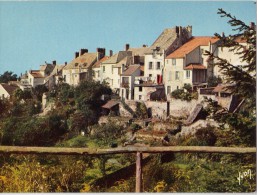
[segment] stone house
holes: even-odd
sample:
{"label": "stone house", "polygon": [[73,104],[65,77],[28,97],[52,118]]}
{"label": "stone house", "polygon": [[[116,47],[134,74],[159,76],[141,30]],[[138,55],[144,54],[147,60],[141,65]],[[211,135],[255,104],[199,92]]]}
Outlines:
{"label": "stone house", "polygon": [[96,52],[94,53],[88,53],[88,49],[81,49],[80,52],[75,52],[75,58],[69,63],[64,67],[62,73],[64,82],[68,83],[70,85],[74,85],[74,86],[78,85],[81,81],[86,80],[91,80],[93,75],[92,71],[92,67],[94,63],[102,59],[105,55],[105,49],[103,48],[97,48]]}
{"label": "stone house", "polygon": [[15,85],[10,85],[5,83],[1,83],[0,86],[0,99],[8,99],[12,98],[12,97],[14,94],[15,90],[19,89],[19,87]]}
{"label": "stone house", "polygon": [[30,70],[27,74],[28,84],[32,86],[34,89],[37,85],[41,85],[45,84],[45,78],[49,76],[52,72],[54,69],[56,65],[56,61],[53,61],[53,64],[49,64],[47,63],[44,65],[40,65],[40,69],[38,70]]}
{"label": "stone house", "polygon": [[208,59],[208,56],[204,55],[205,50],[212,52],[217,48],[217,44],[219,40],[218,38],[210,37],[191,37],[193,38],[179,48],[166,57],[165,62],[164,80],[165,86],[165,90],[167,95],[173,91],[177,89],[181,89],[185,84],[189,84],[193,87],[199,87],[203,85],[207,85],[207,76],[208,78],[207,69],[210,67]]}
{"label": "stone house", "polygon": [[141,66],[139,65],[130,65],[121,75],[120,93],[120,97],[123,99],[127,99],[132,100],[134,99],[134,91],[135,79],[136,77],[141,75]]}
{"label": "stone house", "polygon": [[[96,62],[95,63],[92,67],[93,72],[91,73],[93,73],[92,77],[94,81],[98,81],[101,82],[102,75],[101,72],[101,65],[102,63],[110,58],[109,56],[104,56],[103,58]],[[112,54],[111,50],[110,53],[111,54]]]}
{"label": "stone house", "polygon": [[165,63],[165,57],[190,39],[192,35],[192,26],[185,27],[181,27],[175,26],[177,27],[165,29],[150,47],[149,46],[145,52],[144,75],[144,77],[136,78],[137,85],[135,85],[135,100],[148,100],[153,92],[158,91],[158,93],[163,94],[160,90],[164,90],[164,84],[163,79]]}
{"label": "stone house", "polygon": [[[219,46],[217,49],[217,53],[218,57],[219,57],[226,60],[231,64],[236,66],[237,65],[247,65],[247,62],[241,60],[242,55],[235,54],[238,52],[242,52],[243,48],[237,51],[231,51],[232,48],[230,47],[225,47]],[[215,66],[212,70],[212,74],[217,77],[219,77],[223,79],[224,76],[222,75],[219,67],[217,66]],[[245,39],[240,38],[242,37],[238,37],[234,40],[245,48],[249,47]]]}
{"label": "stone house", "polygon": [[101,82],[107,82],[114,93],[119,94],[120,90],[120,76],[129,65],[132,64],[132,51],[119,51],[118,53],[112,56],[110,56],[110,58],[102,62],[100,66]]}

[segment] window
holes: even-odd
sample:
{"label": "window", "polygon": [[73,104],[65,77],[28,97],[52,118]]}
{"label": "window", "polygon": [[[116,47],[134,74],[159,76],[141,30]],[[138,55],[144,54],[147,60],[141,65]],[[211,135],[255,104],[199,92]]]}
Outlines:
{"label": "window", "polygon": [[171,80],[171,76],[172,72],[170,71],[169,70],[168,76],[168,80]]}
{"label": "window", "polygon": [[170,94],[171,90],[171,86],[167,86],[167,94]]}
{"label": "window", "polygon": [[157,70],[161,68],[160,62],[157,62],[156,67]]}
{"label": "window", "polygon": [[189,79],[190,77],[190,70],[187,70],[186,73],[186,78]]}
{"label": "window", "polygon": [[113,75],[114,68],[112,66],[112,73]]}
{"label": "window", "polygon": [[149,62],[149,69],[152,69],[153,67],[153,62]]}
{"label": "window", "polygon": [[152,74],[149,74],[149,77],[152,77]]}
{"label": "window", "polygon": [[139,92],[142,92],[142,86],[139,87]]}
{"label": "window", "polygon": [[175,74],[175,79],[178,80],[179,80],[179,71],[176,71]]}
{"label": "window", "polygon": [[139,95],[139,100],[143,99],[142,98],[142,95]]}
{"label": "window", "polygon": [[172,59],[172,65],[176,65],[176,59]]}
{"label": "window", "polygon": [[105,66],[103,66],[103,72],[105,72]]}

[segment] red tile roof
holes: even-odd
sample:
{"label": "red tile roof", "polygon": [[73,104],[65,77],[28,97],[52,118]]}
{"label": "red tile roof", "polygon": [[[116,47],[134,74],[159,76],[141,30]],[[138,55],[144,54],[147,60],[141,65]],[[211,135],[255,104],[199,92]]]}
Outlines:
{"label": "red tile roof", "polygon": [[103,62],[109,59],[111,57],[108,56],[106,56],[104,57],[98,61],[93,65],[93,68],[99,68],[102,62]]}
{"label": "red tile roof", "polygon": [[203,69],[201,70],[206,69],[208,68],[201,64],[190,64],[184,68],[184,70],[188,70],[199,69]]}
{"label": "red tile roof", "polygon": [[215,37],[193,37],[193,38],[176,50],[169,55],[168,54],[167,59],[176,58],[181,58],[185,57],[185,55],[189,53],[196,48],[200,46],[206,46],[211,42],[212,44],[217,42],[219,39]]}

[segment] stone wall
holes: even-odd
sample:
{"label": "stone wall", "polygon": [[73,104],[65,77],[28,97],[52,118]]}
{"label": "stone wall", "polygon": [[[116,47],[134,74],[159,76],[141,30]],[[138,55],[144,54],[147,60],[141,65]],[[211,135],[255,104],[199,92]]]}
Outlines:
{"label": "stone wall", "polygon": [[[195,107],[197,103],[197,100],[193,100],[189,102],[185,101],[177,100],[174,100],[170,101],[170,116],[179,117],[183,116],[187,117],[192,111]],[[152,117],[156,118],[163,119],[165,120],[167,117],[167,102],[150,101],[146,101],[145,104],[148,109],[151,110],[152,116]],[[120,102],[120,116],[127,117],[132,117],[131,113],[128,112]],[[126,104],[134,111],[136,111],[136,101],[129,100],[131,101],[126,100]]]}

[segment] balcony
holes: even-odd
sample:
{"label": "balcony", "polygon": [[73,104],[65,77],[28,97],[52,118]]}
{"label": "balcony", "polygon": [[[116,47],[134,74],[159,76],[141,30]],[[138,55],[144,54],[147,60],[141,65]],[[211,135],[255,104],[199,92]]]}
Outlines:
{"label": "balcony", "polygon": [[134,84],[139,84],[148,83],[152,83],[153,85],[154,82],[152,77],[137,76],[136,78],[135,76],[135,80]]}
{"label": "balcony", "polygon": [[120,85],[121,88],[129,88],[130,87],[130,83],[128,82],[122,82]]}

